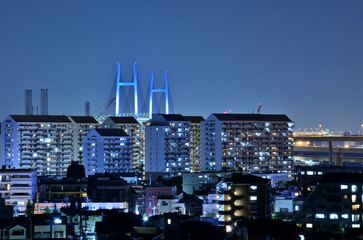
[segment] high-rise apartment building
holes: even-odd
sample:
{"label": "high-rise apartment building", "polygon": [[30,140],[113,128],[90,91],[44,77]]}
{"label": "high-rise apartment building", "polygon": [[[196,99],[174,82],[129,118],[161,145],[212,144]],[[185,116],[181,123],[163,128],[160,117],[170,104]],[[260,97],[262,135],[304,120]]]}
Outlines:
{"label": "high-rise apartment building", "polygon": [[133,171],[132,166],[132,139],[122,129],[112,128],[100,128],[98,129],[89,129],[87,135],[84,139],[84,145],[83,149],[84,163],[87,175],[93,175],[96,173],[103,173],[107,172],[112,173],[129,173]]}
{"label": "high-rise apartment building", "polygon": [[271,189],[270,180],[250,175],[244,175],[240,173],[232,174],[232,177],[221,181],[217,186],[217,192],[219,195],[218,200],[219,207],[218,211],[219,217],[218,215],[219,224],[226,226],[227,231],[229,231],[240,221],[244,219],[267,219],[271,217]]}
{"label": "high-rise apartment building", "polygon": [[28,201],[32,202],[36,196],[37,190],[37,174],[35,170],[29,169],[7,169],[6,170],[4,166],[0,171],[0,198],[5,199],[7,205],[14,206],[18,206],[19,215],[23,215]]}
{"label": "high-rise apartment building", "polygon": [[201,154],[201,171],[214,171],[239,169],[244,171],[253,172],[271,171],[278,172],[289,172],[292,170],[293,158],[293,142],[292,135],[294,124],[286,115],[254,114],[212,114],[201,124],[201,141],[202,145]]}
{"label": "high-rise apartment building", "polygon": [[190,172],[190,122],[185,119],[181,114],[155,114],[151,120],[145,124],[145,170],[146,174],[155,174],[166,173],[172,176],[184,172]]}
{"label": "high-rise apartment building", "polygon": [[38,175],[65,175],[68,166],[72,161],[78,161],[81,165],[83,162],[83,139],[87,134],[88,128],[97,128],[99,124],[93,117],[81,116],[71,116],[39,115],[35,116],[21,115],[9,115],[2,123],[1,153],[2,165],[20,168],[36,168]]}
{"label": "high-rise apartment building", "polygon": [[121,129],[126,132],[125,133],[131,137],[132,141],[132,153],[133,169],[134,171],[138,171],[137,169],[144,160],[145,159],[143,146],[141,132],[142,125],[133,117],[109,117],[103,122],[102,127],[109,128],[117,128]]}
{"label": "high-rise apartment building", "polygon": [[88,116],[69,116],[70,121],[72,122],[73,144],[73,161],[77,161],[81,164],[83,164],[83,140],[85,136],[86,138],[88,131],[87,133],[88,129],[93,128],[98,128],[99,124],[94,117]]}
{"label": "high-rise apartment building", "polygon": [[190,171],[193,172],[200,172],[201,168],[201,161],[200,163],[201,155],[201,122],[205,120],[203,117],[199,116],[182,116],[188,121],[190,121]]}
{"label": "high-rise apartment building", "polygon": [[33,115],[33,111],[32,98],[32,90],[31,90],[27,89],[29,90],[25,90],[25,115]]}
{"label": "high-rise apartment building", "polygon": [[73,144],[72,123],[67,116],[47,116],[41,115],[37,116],[23,115],[10,115],[1,123],[1,165],[13,168],[32,168],[36,169],[38,175],[65,175],[68,166],[70,165],[73,158]]}
{"label": "high-rise apartment building", "polygon": [[44,88],[42,88],[41,91],[41,115],[48,115],[48,89]]}

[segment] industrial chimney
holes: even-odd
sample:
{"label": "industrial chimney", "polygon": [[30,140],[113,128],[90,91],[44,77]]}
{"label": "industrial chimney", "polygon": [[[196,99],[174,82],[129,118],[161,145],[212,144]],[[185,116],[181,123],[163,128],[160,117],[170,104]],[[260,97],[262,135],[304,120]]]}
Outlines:
{"label": "industrial chimney", "polygon": [[85,116],[90,116],[90,103],[91,102],[87,101],[85,103]]}
{"label": "industrial chimney", "polygon": [[42,88],[41,91],[41,115],[48,115],[48,89],[46,88]]}
{"label": "industrial chimney", "polygon": [[25,115],[33,115],[32,97],[32,90],[27,89],[26,91],[25,89]]}

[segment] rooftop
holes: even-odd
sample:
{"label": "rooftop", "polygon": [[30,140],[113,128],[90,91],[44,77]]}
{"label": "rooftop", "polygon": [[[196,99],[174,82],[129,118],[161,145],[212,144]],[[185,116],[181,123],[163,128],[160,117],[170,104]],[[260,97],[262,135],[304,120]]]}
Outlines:
{"label": "rooftop", "polygon": [[13,169],[15,168],[11,169],[6,169],[4,165],[3,165],[1,169],[0,167],[0,173],[29,173],[37,171],[34,169]]}
{"label": "rooftop", "polygon": [[363,183],[363,173],[327,173],[323,175],[320,180],[319,183]]}
{"label": "rooftop", "polygon": [[213,113],[214,116],[221,121],[268,121],[287,122],[291,122],[291,119],[289,118],[284,114],[278,114],[280,115],[272,114],[223,114]]}
{"label": "rooftop", "polygon": [[139,122],[133,117],[109,117],[113,122],[117,124],[118,123],[128,123],[139,124]]}
{"label": "rooftop", "polygon": [[90,116],[70,116],[70,118],[71,118],[77,123],[98,123],[96,119],[94,117]]}
{"label": "rooftop", "polygon": [[200,123],[201,121],[205,121],[205,119],[201,116],[183,116],[186,120],[191,122],[192,123]]}
{"label": "rooftop", "polygon": [[114,128],[103,128],[101,129],[93,129],[101,136],[106,136],[119,137],[123,137],[128,136],[122,129]]}
{"label": "rooftop", "polygon": [[263,178],[252,175],[245,175],[241,173],[234,173],[231,178],[226,179],[225,181],[228,182],[230,181],[234,183],[247,183],[245,184],[252,183],[259,183],[266,184],[271,180]]}
{"label": "rooftop", "polygon": [[70,121],[67,116],[63,115],[10,115],[11,118],[16,122],[60,122],[65,123],[63,122],[69,123]]}
{"label": "rooftop", "polygon": [[180,114],[161,114],[161,115],[165,120],[170,121],[189,121],[187,120]]}

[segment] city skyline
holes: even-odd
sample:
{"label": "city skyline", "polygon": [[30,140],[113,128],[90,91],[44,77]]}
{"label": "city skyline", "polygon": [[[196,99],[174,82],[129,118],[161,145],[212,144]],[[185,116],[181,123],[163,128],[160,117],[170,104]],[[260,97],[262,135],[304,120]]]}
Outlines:
{"label": "city skyline", "polygon": [[24,114],[24,89],[33,89],[33,106],[40,105],[40,88],[49,88],[49,114],[84,115],[84,103],[90,100],[92,113],[107,102],[116,76],[116,62],[121,62],[121,76],[125,82],[132,80],[132,63],[137,62],[140,85],[148,87],[149,71],[154,70],[155,87],[163,87],[164,71],[168,71],[170,93],[174,107],[174,113],[208,116],[212,113],[220,113],[231,110],[235,113],[246,113],[257,112],[258,104],[262,102],[262,113],[287,114],[296,124],[296,128],[317,128],[319,123],[335,131],[351,130],[355,132],[361,130],[363,115],[355,105],[363,99],[360,93],[363,85],[360,81],[363,72],[360,68],[363,59],[360,44],[363,37],[361,29],[363,3],[357,2],[349,3],[337,1],[305,2],[289,1],[267,2],[233,2],[226,4],[215,1],[181,2],[171,2],[161,1],[140,3],[112,1],[105,3],[90,1],[85,4],[78,2],[73,3],[38,1],[30,3],[25,1],[21,3],[0,2],[0,77],[5,87],[1,88],[0,115],[3,120],[8,114]]}

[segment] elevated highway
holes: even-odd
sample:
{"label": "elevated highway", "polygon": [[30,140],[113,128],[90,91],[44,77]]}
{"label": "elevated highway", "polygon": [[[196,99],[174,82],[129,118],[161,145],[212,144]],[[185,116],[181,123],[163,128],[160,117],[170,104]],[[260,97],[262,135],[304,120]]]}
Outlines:
{"label": "elevated highway", "polygon": [[[348,141],[353,142],[363,142],[363,136],[299,136],[294,138],[294,154],[297,156],[315,156],[319,155],[322,157],[326,156],[329,160],[329,164],[333,166],[333,157],[335,153],[335,165],[341,165],[343,161],[348,161],[363,162],[363,148],[353,148],[337,147],[333,147],[333,142],[344,142]],[[296,143],[301,141],[304,142],[310,141],[308,142],[328,142],[328,147],[299,146]]]}

